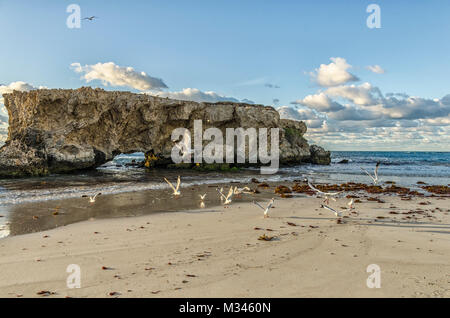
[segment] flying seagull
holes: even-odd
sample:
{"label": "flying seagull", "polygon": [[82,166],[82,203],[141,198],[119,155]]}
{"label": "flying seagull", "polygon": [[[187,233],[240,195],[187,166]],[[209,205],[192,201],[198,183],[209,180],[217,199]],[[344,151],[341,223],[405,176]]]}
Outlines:
{"label": "flying seagull", "polygon": [[330,207],[326,205],[321,205],[321,208],[324,208],[334,213],[336,217],[340,217],[342,216],[342,212],[339,212]]}
{"label": "flying seagull", "polygon": [[368,171],[361,167],[360,166],[361,170],[363,170],[373,181],[374,185],[377,185],[378,181],[378,170],[380,163],[381,162],[377,162],[376,166],[374,170],[374,176],[371,175]]}
{"label": "flying seagull", "polygon": [[250,188],[246,186],[242,188],[238,188],[237,185],[234,189],[234,194],[236,195],[244,193],[250,193],[251,191],[251,189]]}
{"label": "flying seagull", "polygon": [[98,193],[93,196],[84,195],[81,197],[89,197],[89,201],[90,203],[94,203],[96,200],[97,196],[101,195],[103,193]]}
{"label": "flying seagull", "polygon": [[231,199],[234,192],[234,190],[232,186],[231,186],[229,191],[226,197],[219,189],[217,190],[220,194],[222,199],[223,198],[225,200],[224,205],[227,205],[231,203],[232,201]]}
{"label": "flying seagull", "polygon": [[262,207],[260,204],[255,201],[253,201],[254,204],[261,208],[264,212],[264,218],[268,218],[269,216],[268,211],[272,208],[275,198],[272,198],[269,202],[266,208]]}
{"label": "flying seagull", "polygon": [[164,179],[169,185],[172,189],[173,191],[173,195],[177,196],[181,194],[179,190],[181,181],[180,176],[178,176],[176,189],[171,182],[169,182],[165,177]]}
{"label": "flying seagull", "polygon": [[205,208],[205,205],[204,200],[207,194],[206,193],[202,195],[199,195],[200,199],[200,206],[201,208]]}
{"label": "flying seagull", "polygon": [[91,16],[89,17],[83,18],[83,20],[87,20],[92,21],[95,19],[96,19],[100,18],[95,16]]}
{"label": "flying seagull", "polygon": [[307,180],[308,184],[309,187],[320,195],[324,196],[325,198],[324,203],[325,201],[328,205],[330,197],[333,201],[335,201],[337,200],[333,197],[335,196],[343,192],[344,191],[334,192],[324,192],[316,188],[311,184],[309,180]]}

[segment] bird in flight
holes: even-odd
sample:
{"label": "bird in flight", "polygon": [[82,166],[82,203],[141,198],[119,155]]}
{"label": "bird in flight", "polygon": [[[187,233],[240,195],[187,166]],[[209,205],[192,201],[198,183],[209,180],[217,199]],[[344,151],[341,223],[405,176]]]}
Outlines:
{"label": "bird in flight", "polygon": [[232,201],[231,199],[233,195],[234,191],[233,187],[231,186],[229,191],[226,197],[218,188],[217,190],[219,193],[221,197],[221,200],[223,197],[224,201],[224,205],[227,205],[231,203]]}
{"label": "bird in flight", "polygon": [[89,17],[83,18],[83,20],[87,20],[92,21],[95,19],[96,19],[100,18],[95,16],[91,16]]}
{"label": "bird in flight", "polygon": [[200,208],[205,208],[205,205],[204,200],[207,194],[206,193],[202,195],[199,195],[200,199]]}
{"label": "bird in flight", "polygon": [[335,196],[343,192],[344,191],[334,192],[324,192],[316,188],[311,184],[309,180],[307,180],[308,184],[309,187],[320,195],[324,196],[325,198],[324,202],[328,204],[329,204],[329,200],[330,198],[334,201],[336,201],[337,200],[333,197]]}
{"label": "bird in flight", "polygon": [[175,187],[174,187],[172,183],[165,178],[164,179],[172,189],[173,191],[173,195],[177,196],[181,194],[180,189],[179,191],[181,181],[180,176],[178,176],[177,183],[176,189]]}
{"label": "bird in flight", "polygon": [[243,193],[250,193],[251,191],[251,189],[250,188],[246,186],[242,188],[238,188],[237,185],[234,189],[234,193],[235,195],[239,195]]}
{"label": "bird in flight", "polygon": [[337,211],[330,207],[326,205],[321,205],[321,208],[324,208],[334,213],[336,217],[342,217],[342,212]]}
{"label": "bird in flight", "polygon": [[84,195],[81,197],[89,197],[89,202],[91,203],[95,203],[97,196],[101,195],[103,193],[98,193],[93,196]]}
{"label": "bird in flight", "polygon": [[376,166],[374,170],[374,176],[371,175],[368,171],[361,167],[360,166],[361,170],[363,170],[373,181],[374,185],[377,185],[378,183],[378,169],[380,165],[380,162],[377,162]]}
{"label": "bird in flight", "polygon": [[264,212],[264,218],[268,218],[269,216],[269,210],[272,208],[275,198],[272,198],[269,202],[266,208],[262,207],[260,204],[255,201],[253,201],[254,204],[261,208]]}

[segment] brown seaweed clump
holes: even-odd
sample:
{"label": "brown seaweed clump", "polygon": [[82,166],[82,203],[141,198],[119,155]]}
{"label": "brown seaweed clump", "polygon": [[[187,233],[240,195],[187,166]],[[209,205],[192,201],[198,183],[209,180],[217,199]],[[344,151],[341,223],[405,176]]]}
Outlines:
{"label": "brown seaweed clump", "polygon": [[430,193],[444,195],[450,195],[450,188],[449,186],[441,185],[434,185],[430,186],[426,186],[420,187]]}
{"label": "brown seaweed clump", "polygon": [[289,187],[281,185],[280,185],[275,188],[275,193],[277,194],[281,194],[292,193],[292,191]]}
{"label": "brown seaweed clump", "polygon": [[258,239],[259,240],[266,241],[270,241],[276,238],[277,237],[272,236],[268,236],[265,234],[261,235]]}
{"label": "brown seaweed clump", "polygon": [[308,185],[304,184],[300,185],[302,184],[295,183],[291,190],[297,193],[304,193],[309,195],[313,195],[315,193]]}

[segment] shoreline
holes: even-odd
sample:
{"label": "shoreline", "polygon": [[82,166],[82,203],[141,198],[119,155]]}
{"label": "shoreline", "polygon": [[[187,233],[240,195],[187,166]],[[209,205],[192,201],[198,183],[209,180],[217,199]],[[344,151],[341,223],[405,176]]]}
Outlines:
{"label": "shoreline", "polygon": [[[447,197],[416,197],[404,202],[398,196],[377,195],[383,203],[364,199],[355,207],[359,215],[344,213],[343,224],[338,224],[335,215],[319,207],[323,200],[311,197],[277,199],[268,219],[264,219],[259,208],[248,202],[233,202],[230,207],[217,206],[183,211],[120,218],[98,219],[76,223],[46,231],[8,237],[0,240],[0,297],[41,297],[38,291],[50,291],[56,293],[48,297],[296,297],[450,297],[450,265],[447,260],[450,253],[450,208]],[[81,269],[81,289],[67,289],[66,266],[77,263]],[[381,267],[381,289],[371,289],[366,286],[367,268],[372,263]],[[343,198],[329,204],[335,208],[345,207],[348,199]],[[263,234],[278,237],[270,242],[257,240]],[[264,205],[266,198],[256,200]]]}
{"label": "shoreline", "polygon": [[[305,183],[299,180],[304,179],[299,176],[296,181],[293,177],[280,179],[279,181],[267,181],[260,179],[253,182],[249,178],[247,182],[237,181],[193,183],[186,186],[182,182],[181,196],[175,197],[171,194],[172,190],[164,183],[156,188],[137,190],[128,192],[106,193],[98,197],[94,204],[90,203],[88,198],[81,196],[50,200],[26,202],[7,206],[0,206],[0,240],[4,238],[2,231],[9,232],[8,237],[47,230],[89,220],[128,217],[185,211],[200,208],[199,194],[207,194],[204,203],[207,208],[214,208],[222,205],[216,189],[223,188],[226,195],[230,186],[242,188],[247,187],[258,190],[257,194],[242,194],[234,197],[233,201],[238,203],[269,199],[273,197],[279,198],[282,193],[274,193],[274,189],[278,186],[288,186],[293,192],[283,195],[287,197],[310,196],[314,194]],[[316,186],[325,191],[344,191],[343,197],[347,194],[365,198],[382,194],[377,188],[371,185],[347,182],[340,184],[317,183]],[[436,193],[422,188],[429,185],[419,183],[413,188],[398,187],[394,182],[386,181],[384,185],[385,193],[395,195],[428,198],[436,197]],[[445,192],[440,194],[443,198],[449,198],[447,185],[433,187],[443,187]],[[264,184],[269,187],[260,187]]]}

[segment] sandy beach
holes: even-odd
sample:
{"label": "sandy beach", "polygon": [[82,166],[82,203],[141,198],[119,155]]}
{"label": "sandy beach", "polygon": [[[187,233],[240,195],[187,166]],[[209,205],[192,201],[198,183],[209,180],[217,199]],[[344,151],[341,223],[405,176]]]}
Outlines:
{"label": "sandy beach", "polygon": [[[49,297],[450,297],[450,205],[447,197],[414,197],[407,202],[396,195],[368,195],[356,204],[356,213],[348,213],[346,197],[329,204],[344,212],[341,225],[334,214],[320,207],[323,199],[303,196],[284,199],[277,197],[269,218],[264,219],[262,211],[249,201],[254,197],[234,202],[228,207],[212,204],[203,209],[104,219],[93,219],[45,231],[9,237],[0,240],[0,297],[44,297],[39,291],[50,291]],[[69,289],[66,284],[67,275],[66,269],[72,263],[81,267],[81,288]],[[366,270],[371,263],[381,268],[381,288],[368,288],[366,281],[370,274]],[[274,186],[253,199],[265,205]],[[96,203],[99,209],[112,199],[104,195]],[[257,240],[263,234],[275,237],[270,241]],[[122,194],[124,202],[139,194]],[[368,201],[367,197],[378,197],[379,201]]]}

